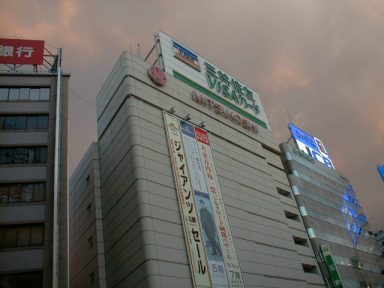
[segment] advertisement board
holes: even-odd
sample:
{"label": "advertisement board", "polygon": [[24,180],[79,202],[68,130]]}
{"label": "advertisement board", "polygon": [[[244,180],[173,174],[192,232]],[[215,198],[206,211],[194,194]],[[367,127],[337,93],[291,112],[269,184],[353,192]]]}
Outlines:
{"label": "advertisement board", "polygon": [[39,65],[43,65],[44,49],[44,41],[38,40],[30,40],[10,39],[0,38],[0,64],[18,64]]}
{"label": "advertisement board", "polygon": [[165,71],[166,72],[195,89],[213,99],[251,121],[264,128],[270,129],[265,112],[262,106],[259,95],[249,87],[227,73],[222,69],[216,66],[187,47],[183,44],[161,31],[159,31],[159,39],[162,58]]}
{"label": "advertisement board", "polygon": [[340,275],[336,265],[332,256],[332,254],[330,248],[328,244],[324,244],[320,246],[320,247],[329,272],[331,277],[332,282],[335,288],[344,288],[343,283]]}
{"label": "advertisement board", "polygon": [[302,151],[316,160],[320,162],[333,169],[336,169],[323,143],[317,138],[309,134],[292,123],[289,123],[289,128],[298,148]]}
{"label": "advertisement board", "polygon": [[[207,133],[206,131],[183,120],[164,112],[164,116],[167,132],[168,141],[178,194],[178,198],[183,221],[188,252],[190,259],[192,273],[194,278],[199,278],[202,270],[192,268],[199,265],[200,260],[197,256],[204,255],[208,268],[204,271],[209,277],[212,287],[225,288],[243,288],[244,284],[234,244],[214,166]],[[189,243],[194,239],[189,231],[195,231],[200,231],[201,247],[198,254],[193,251],[195,242]],[[194,214],[192,225],[190,221],[192,209]],[[201,285],[205,285],[209,282],[204,280]]]}
{"label": "advertisement board", "polygon": [[201,229],[198,218],[196,204],[187,162],[186,154],[183,145],[181,132],[178,119],[164,112],[164,118],[168,143],[173,171],[175,180],[177,194],[181,217],[183,225],[186,245],[189,258],[193,283],[195,287],[200,288],[207,287],[212,287],[211,282],[207,259],[205,251]]}

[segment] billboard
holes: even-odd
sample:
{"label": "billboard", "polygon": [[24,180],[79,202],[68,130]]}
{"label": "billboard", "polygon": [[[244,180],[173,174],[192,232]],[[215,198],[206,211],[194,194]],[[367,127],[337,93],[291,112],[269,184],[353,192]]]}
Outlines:
{"label": "billboard", "polygon": [[313,136],[302,130],[292,123],[289,123],[289,128],[291,132],[292,137],[294,138],[298,148],[302,151],[316,160],[320,162],[333,169],[335,169],[334,165],[323,143],[317,138]]}
{"label": "billboard", "polygon": [[323,244],[321,245],[320,246],[321,250],[324,257],[325,262],[331,277],[332,282],[335,288],[343,288],[344,286],[342,280],[342,279],[338,270],[335,262],[332,255],[330,248],[328,244]]}
{"label": "billboard", "polygon": [[[194,280],[195,287],[203,287],[211,282],[214,287],[243,288],[244,284],[232,236],[215,170],[210,148],[208,133],[204,130],[172,115],[164,112],[164,117],[175,180],[180,208],[191,267],[193,278],[201,279],[200,286],[198,281]],[[199,231],[200,238],[198,254],[194,252],[196,242],[192,236]],[[194,268],[200,266],[199,262],[204,260],[207,268],[203,270]],[[202,279],[202,272],[209,276]],[[195,213],[191,224],[191,212]],[[190,186],[186,188],[188,182]]]}
{"label": "billboard", "polygon": [[227,73],[222,69],[216,66],[187,47],[183,44],[161,31],[159,31],[159,39],[162,58],[165,72],[171,75],[214,100],[218,102],[242,116],[264,128],[270,129],[265,112],[262,106],[259,95],[249,87]]}
{"label": "billboard", "polygon": [[38,40],[30,40],[10,39],[0,38],[0,64],[18,64],[39,65],[43,65],[44,49],[44,41]]}

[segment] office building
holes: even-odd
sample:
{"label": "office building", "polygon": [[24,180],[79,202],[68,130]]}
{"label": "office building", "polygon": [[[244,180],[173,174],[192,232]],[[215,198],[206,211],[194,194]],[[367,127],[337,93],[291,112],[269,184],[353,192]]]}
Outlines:
{"label": "office building", "polygon": [[282,158],[292,190],[313,248],[319,262],[319,266],[327,287],[369,288],[378,287],[384,287],[384,276],[382,272],[384,265],[384,259],[380,255],[380,250],[373,236],[369,232],[369,224],[358,199],[348,178],[336,169],[327,151],[321,141],[292,124],[289,124],[295,144],[290,142],[280,144]]}
{"label": "office building", "polygon": [[282,164],[278,145],[273,137],[258,94],[178,41],[161,32],[156,38],[154,65],[127,52],[123,52],[97,96],[97,115],[98,141],[91,146],[70,179],[70,287],[296,287],[325,287]]}
{"label": "office building", "polygon": [[[5,39],[0,39],[0,240],[0,287],[67,287],[67,162],[67,112],[68,74],[61,75],[60,55],[44,49],[44,41]],[[61,102],[57,104],[57,91],[61,97]],[[58,78],[60,83],[58,88]]]}

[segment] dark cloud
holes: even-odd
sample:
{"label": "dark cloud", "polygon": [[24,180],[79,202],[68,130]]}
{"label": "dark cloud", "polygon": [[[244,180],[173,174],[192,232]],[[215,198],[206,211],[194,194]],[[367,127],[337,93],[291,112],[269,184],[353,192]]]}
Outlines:
{"label": "dark cloud", "polygon": [[[123,1],[80,0],[52,1],[34,1],[18,0],[0,2],[0,36],[30,39],[44,39],[50,44],[64,49],[64,69],[72,74],[70,86],[74,93],[70,94],[69,126],[70,130],[70,172],[74,169],[89,143],[97,138],[95,106],[86,102],[95,103],[96,95],[122,50],[137,52],[138,42],[143,56],[153,44],[153,33],[159,29],[163,29],[253,88],[260,94],[274,133],[279,143],[288,139],[287,123],[290,118],[305,130],[323,140],[334,160],[336,167],[350,178],[374,229],[384,229],[384,218],[381,212],[384,207],[384,187],[376,171],[376,164],[384,163],[384,103],[383,99],[384,53],[384,37],[381,30],[384,25],[384,2],[380,0],[351,1],[295,0],[189,1],[164,0],[160,1],[139,0]],[[76,94],[88,101],[81,100]]]}

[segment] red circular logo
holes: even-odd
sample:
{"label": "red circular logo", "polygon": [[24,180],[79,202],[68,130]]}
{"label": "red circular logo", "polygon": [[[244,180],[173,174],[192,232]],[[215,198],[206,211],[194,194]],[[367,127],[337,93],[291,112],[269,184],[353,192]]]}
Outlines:
{"label": "red circular logo", "polygon": [[166,84],[167,78],[165,73],[158,67],[154,65],[153,65],[149,68],[148,73],[151,79],[155,84],[159,86],[163,86]]}

